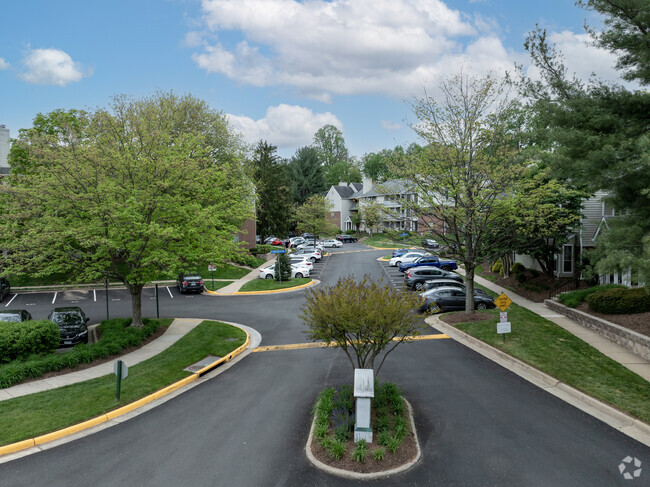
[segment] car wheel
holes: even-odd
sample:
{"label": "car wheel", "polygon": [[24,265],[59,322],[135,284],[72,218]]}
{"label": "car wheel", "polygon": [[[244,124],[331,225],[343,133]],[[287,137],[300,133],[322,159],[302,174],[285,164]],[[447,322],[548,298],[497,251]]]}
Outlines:
{"label": "car wheel", "polygon": [[395,266],[398,267],[401,265],[401,261],[396,261]]}
{"label": "car wheel", "polygon": [[310,260],[312,263],[312,264],[316,263],[317,259],[315,257],[311,257]]}
{"label": "car wheel", "polygon": [[297,274],[296,272],[295,278],[299,278],[297,279],[303,278],[303,274],[299,272]]}
{"label": "car wheel", "polygon": [[437,313],[441,311],[441,310],[440,306],[437,303],[433,302],[435,303],[431,303],[428,309],[429,312],[433,313]]}
{"label": "car wheel", "polygon": [[265,279],[273,279],[273,275],[269,274],[268,273],[265,277]]}
{"label": "car wheel", "polygon": [[487,309],[487,305],[485,303],[481,302],[480,302],[476,304],[476,310],[483,310]]}
{"label": "car wheel", "polygon": [[414,286],[415,288],[415,290],[419,291],[423,289],[424,286],[422,282],[416,282]]}

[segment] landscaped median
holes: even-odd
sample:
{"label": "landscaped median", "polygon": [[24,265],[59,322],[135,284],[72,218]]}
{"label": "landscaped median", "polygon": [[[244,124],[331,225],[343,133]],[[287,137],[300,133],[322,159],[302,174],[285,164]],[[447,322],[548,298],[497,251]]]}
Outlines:
{"label": "landscaped median", "polygon": [[483,311],[479,314],[485,315],[485,321],[457,322],[450,316],[451,320],[456,328],[489,345],[528,364],[562,382],[645,423],[650,425],[650,383],[624,366],[606,356],[582,340],[559,326],[516,304],[512,304],[508,309],[508,319],[512,325],[512,332],[507,334],[504,343],[502,335],[496,334],[496,324],[499,320],[498,310]]}
{"label": "landscaped median", "polygon": [[[164,351],[152,358],[130,367],[128,377],[122,381],[120,402],[115,399],[116,377],[111,374],[84,382],[0,402],[0,446],[0,455],[17,451],[42,444],[105,422],[165,395],[197,379],[222,363],[227,362],[246,349],[250,339],[246,331],[228,324],[206,320]],[[186,372],[185,368],[203,359],[208,355],[219,356],[220,360],[194,373]]]}

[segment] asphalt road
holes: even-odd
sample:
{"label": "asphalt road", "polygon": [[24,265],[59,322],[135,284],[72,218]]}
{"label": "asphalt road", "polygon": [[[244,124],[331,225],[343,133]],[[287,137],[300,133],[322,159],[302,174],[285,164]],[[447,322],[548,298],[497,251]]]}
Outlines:
{"label": "asphalt road", "polygon": [[[353,371],[342,353],[331,349],[304,349],[253,353],[222,374],[129,421],[78,440],[0,465],[0,486],[114,486],[118,485],[163,486],[312,486],[369,485],[328,475],[312,466],[303,453],[310,425],[310,411],[317,393],[326,386],[352,382]],[[379,379],[397,383],[413,406],[423,455],[419,464],[404,474],[369,483],[380,486],[583,486],[650,485],[650,449],[534,386],[452,340],[427,340],[402,345],[386,360]],[[160,299],[161,316],[212,318],[247,324],[262,333],[262,345],[304,343],[306,339],[298,314],[306,291],[270,295],[221,297],[180,295],[172,288],[172,295]],[[316,266],[322,285],[331,285],[341,276],[352,274],[400,284],[395,271],[375,260],[387,251],[363,251],[363,244],[348,244]],[[105,317],[105,301],[66,292],[61,300],[77,301],[95,321]],[[628,454],[642,461],[643,473],[638,479],[626,481],[617,467]],[[47,315],[53,294],[17,296],[33,303],[30,310],[35,317]],[[128,296],[111,290],[111,316],[128,316],[130,311]],[[145,315],[155,313],[155,300],[148,300]]]}

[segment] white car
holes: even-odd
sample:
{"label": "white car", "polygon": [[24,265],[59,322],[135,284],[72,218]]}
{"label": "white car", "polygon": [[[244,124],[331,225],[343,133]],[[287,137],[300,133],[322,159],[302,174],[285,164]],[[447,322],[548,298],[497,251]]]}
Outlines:
{"label": "white car", "polygon": [[419,258],[425,255],[432,255],[428,253],[418,252],[410,252],[400,256],[391,258],[389,262],[389,266],[398,266],[402,263],[406,263],[413,262]]}
{"label": "white car", "polygon": [[308,241],[307,243],[296,246],[297,250],[304,250],[302,249],[312,250],[316,249],[320,251],[322,253],[324,249],[321,243],[320,242],[316,242],[316,246],[312,241]]}
{"label": "white car", "polygon": [[314,250],[313,248],[304,248],[301,250],[299,250],[291,254],[291,257],[303,257],[309,260],[314,263],[322,258],[322,252],[318,250]]}
{"label": "white car", "polygon": [[342,246],[344,244],[340,241],[335,239],[328,239],[323,242],[323,247],[330,247],[337,248]]}
{"label": "white car", "polygon": [[[291,268],[292,271],[291,276],[293,278],[299,278],[308,277],[310,273],[310,269],[306,266],[298,265],[292,265]],[[273,265],[268,267],[260,269],[259,278],[264,279],[274,279],[274,275],[275,265]]]}
{"label": "white car", "polygon": [[307,267],[310,271],[313,270],[313,263],[308,255],[299,255],[291,254],[290,256],[291,264],[295,266],[303,266]]}

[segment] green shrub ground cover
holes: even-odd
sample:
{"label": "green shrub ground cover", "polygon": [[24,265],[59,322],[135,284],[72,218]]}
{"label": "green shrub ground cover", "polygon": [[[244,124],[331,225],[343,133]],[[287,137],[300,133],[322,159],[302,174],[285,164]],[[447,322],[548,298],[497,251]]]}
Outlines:
{"label": "green shrub ground cover", "polygon": [[607,314],[629,314],[644,313],[650,311],[650,296],[644,287],[628,289],[629,288],[618,289],[618,288],[602,290],[588,295],[586,299],[590,309],[596,312]]}
{"label": "green shrub ground cover", "polygon": [[259,279],[257,278],[246,283],[240,288],[239,292],[266,291],[284,289],[306,284],[313,280],[310,278],[295,278],[285,281],[280,282],[273,279]]}
{"label": "green shrub ground cover", "polygon": [[575,308],[581,303],[585,301],[590,294],[608,289],[621,288],[625,288],[625,286],[614,284],[608,284],[595,286],[589,288],[560,294],[558,297],[559,302],[568,307]]}
{"label": "green shrub ground cover", "polygon": [[[243,344],[246,338],[245,332],[237,327],[214,321],[204,321],[170,347],[154,357],[130,367],[128,377],[122,381],[121,397],[119,402],[115,399],[116,383],[115,375],[111,374],[84,382],[0,402],[0,446],[45,434],[93,418],[141,398],[190,375],[184,368],[210,355],[225,356]],[[236,341],[226,341],[232,337]]]}
{"label": "green shrub ground cover", "polygon": [[14,322],[0,322],[0,364],[8,363],[17,360],[23,360],[33,355],[47,354],[51,354],[58,348],[60,340],[60,334],[58,326],[54,322],[47,320],[40,320],[36,321]]}

